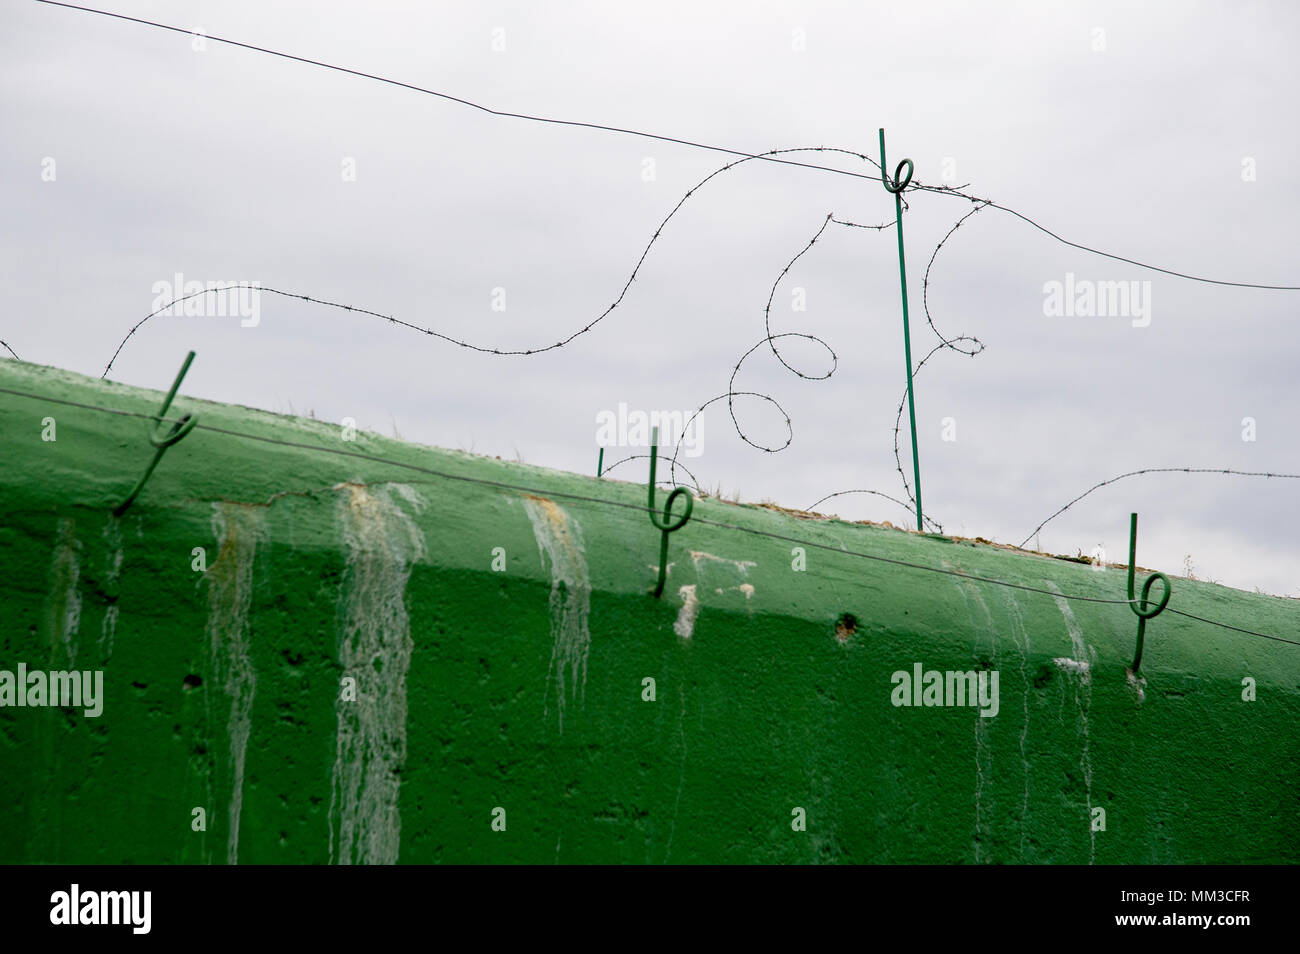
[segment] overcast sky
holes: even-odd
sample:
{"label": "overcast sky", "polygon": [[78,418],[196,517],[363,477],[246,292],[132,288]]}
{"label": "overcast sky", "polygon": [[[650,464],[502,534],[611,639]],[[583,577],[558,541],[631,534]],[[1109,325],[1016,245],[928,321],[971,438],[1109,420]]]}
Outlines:
{"label": "overcast sky", "polygon": [[[891,165],[908,156],[925,184],[955,180],[1069,239],[1169,269],[1235,282],[1300,285],[1296,106],[1300,6],[1290,3],[824,3],[152,2],[103,0],[103,8],[399,79],[504,110],[627,127],[749,151],[828,145],[873,155],[885,126]],[[99,376],[126,330],[152,310],[160,281],[249,282],[366,308],[492,348],[541,348],[585,326],[618,297],[652,233],[685,192],[729,159],[716,153],[628,136],[491,116],[448,101],[230,46],[24,0],[5,0],[0,30],[3,337],[23,359]],[[925,509],[950,532],[1018,544],[1045,517],[1096,482],[1136,468],[1195,466],[1298,474],[1297,292],[1224,287],[1169,277],[1062,246],[1008,213],[989,208],[972,217],[941,251],[930,277],[930,310],[944,335],[976,335],[987,349],[974,358],[941,351],[915,379]],[[894,202],[880,182],[754,160],[713,179],[666,225],[619,309],[564,349],[527,357],[486,356],[368,317],[263,293],[255,328],[229,317],[161,317],[143,326],[113,366],[113,379],[166,390],[188,348],[199,353],[182,389],[188,395],[340,421],[414,441],[595,474],[597,415],[606,410],[690,411],[726,391],[732,366],[764,336],[764,309],[776,278],[831,214],[863,225],[891,222]],[[682,458],[705,488],[801,508],[834,491],[865,487],[903,498],[892,452],[895,411],[905,385],[895,233],[832,225],[775,290],[772,330],[820,336],[839,358],[829,380],[801,380],[762,348],[744,363],[734,388],[770,394],[791,416],[794,441],[779,454],[760,453],[737,436],[723,402],[703,414],[700,457]],[[1299,481],[1178,474],[1135,477],[1093,493],[1041,532],[1042,549],[1126,559],[1128,512],[1141,513],[1140,564],[1247,588],[1300,596]],[[905,221],[914,360],[937,344],[922,311],[923,275],[935,245],[971,204],[954,196],[912,191]],[[1149,316],[1047,316],[1045,284],[1149,281]],[[740,398],[736,413],[756,444],[784,444],[784,417],[766,403]],[[860,494],[827,502],[824,512],[911,525],[905,508]],[[826,351],[803,339],[786,339],[785,360],[811,377],[827,372]],[[792,158],[872,173],[860,160],[825,153]],[[644,480],[642,460],[612,475]]]}

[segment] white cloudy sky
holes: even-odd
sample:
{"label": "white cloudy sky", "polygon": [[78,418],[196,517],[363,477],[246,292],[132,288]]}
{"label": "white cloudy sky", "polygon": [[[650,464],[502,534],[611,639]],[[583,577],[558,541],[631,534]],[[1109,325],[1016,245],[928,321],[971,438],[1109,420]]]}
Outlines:
{"label": "white cloudy sky", "polygon": [[[947,161],[961,183],[1075,241],[1163,267],[1229,281],[1300,285],[1294,228],[1300,214],[1295,105],[1300,8],[1290,3],[823,3],[157,2],[102,0],[106,9],[380,74],[506,110],[634,128],[749,151],[824,145],[875,154],[877,127],[887,128],[891,162],[910,156],[919,181],[939,185]],[[620,135],[495,117],[443,100],[209,41],[200,53],[188,37],[25,0],[5,0],[0,27],[0,178],[5,299],[0,334],[24,359],[98,375],[128,328],[151,310],[159,280],[246,281],[372,309],[490,347],[542,347],[586,325],[618,295],[653,230],[686,190],[728,160],[717,153]],[[945,335],[976,335],[988,349],[974,359],[941,352],[916,379],[925,508],[951,532],[1018,543],[1045,517],[1098,480],[1141,467],[1209,467],[1299,473],[1296,292],[1221,287],[1163,276],[1062,246],[1009,215],[990,208],[971,219],[942,251],[931,277],[931,312]],[[532,358],[483,356],[365,317],[264,294],[257,328],[229,318],[159,318],[142,328],[112,369],[114,379],[165,390],[188,348],[199,352],[183,393],[360,425],[420,442],[594,473],[597,413],[619,407],[689,411],[726,390],[731,366],[763,336],[763,309],[775,278],[830,214],[861,223],[890,222],[893,202],[879,182],[753,161],[711,181],[671,220],[620,308],[569,347]],[[871,488],[901,497],[891,438],[904,378],[895,235],[832,225],[776,291],[773,330],[819,335],[840,357],[830,380],[800,380],[762,349],[745,364],[735,388],[771,394],[792,417],[794,442],[779,455],[758,452],[737,438],[723,403],[705,412],[702,456],[686,461],[705,487],[800,508],[838,489]],[[1177,474],[1136,477],[1095,493],[1045,528],[1043,549],[1125,556],[1128,512],[1142,513],[1141,563],[1268,592],[1300,595],[1296,481]],[[1151,320],[1044,316],[1044,285],[1069,273],[1084,281],[1151,281]],[[905,218],[916,358],[936,344],[921,312],[922,277],[934,246],[969,203],[921,191]],[[783,443],[784,420],[768,406],[740,401],[741,422],[758,443]],[[825,505],[842,516],[908,523],[906,510],[862,494]],[[786,359],[811,375],[825,373],[824,352],[796,340]],[[1242,418],[1256,419],[1257,440],[1242,441]],[[823,156],[820,161],[863,172],[860,162]],[[955,419],[956,441],[941,440],[943,418]],[[494,288],[506,289],[506,310],[492,310]],[[805,289],[807,311],[793,310],[793,289]],[[614,475],[643,480],[640,461]]]}

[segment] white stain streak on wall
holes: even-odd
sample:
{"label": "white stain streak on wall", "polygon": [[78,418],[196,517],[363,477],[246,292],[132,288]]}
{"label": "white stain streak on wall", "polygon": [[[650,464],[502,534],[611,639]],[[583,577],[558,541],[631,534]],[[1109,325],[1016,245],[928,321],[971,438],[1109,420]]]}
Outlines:
{"label": "white stain streak on wall", "polygon": [[74,667],[78,647],[76,640],[80,621],[81,601],[79,590],[81,545],[76,538],[74,520],[65,517],[58,521],[58,535],[50,568],[50,589],[46,613],[46,624],[50,642],[52,668],[69,669]]}
{"label": "white stain streak on wall", "polygon": [[218,543],[218,556],[205,575],[209,583],[207,629],[211,679],[231,699],[227,721],[228,755],[221,777],[229,780],[230,792],[228,811],[227,864],[237,864],[239,833],[246,757],[251,728],[251,713],[257,682],[249,651],[250,641],[249,611],[252,599],[254,562],[257,547],[263,535],[263,515],[260,508],[226,503],[213,504],[212,529]]}
{"label": "white stain streak on wall", "polygon": [[[48,575],[49,587],[40,624],[49,649],[49,668],[53,670],[72,670],[75,666],[81,610],[80,571],[82,547],[76,536],[75,522],[71,518],[63,517],[58,520],[55,542]],[[35,739],[45,761],[46,769],[39,784],[28,786],[31,794],[30,817],[45,819],[47,825],[34,825],[29,828],[27,859],[41,858],[58,849],[58,832],[62,830],[62,816],[67,800],[59,794],[55,786],[62,774],[65,758],[59,740],[62,732],[49,717],[36,720]],[[56,832],[53,847],[42,837],[45,831]]]}
{"label": "white stain streak on wall", "polygon": [[1090,666],[1088,662],[1077,660],[1067,657],[1057,657],[1052,660],[1059,669],[1080,676],[1081,679],[1086,678],[1090,678]]}
{"label": "white stain streak on wall", "polygon": [[[990,838],[991,828],[988,818],[993,813],[985,789],[985,778],[993,776],[993,751],[988,739],[987,720],[977,715],[974,720],[975,755],[974,818],[974,863],[984,863],[983,845]],[[965,602],[976,632],[988,633],[989,653],[993,669],[998,669],[997,627],[977,584],[973,581],[958,577],[954,578],[959,592]],[[949,570],[960,570],[961,566],[944,559],[941,566]],[[978,656],[980,637],[977,635],[972,651]],[[976,618],[972,603],[983,617],[982,625]]]}
{"label": "white stain streak on wall", "polygon": [[[1090,841],[1090,864],[1095,863],[1095,832],[1092,828],[1091,784],[1092,776],[1089,749],[1089,731],[1088,720],[1091,698],[1091,669],[1095,661],[1095,651],[1086,643],[1080,626],[1067,600],[1062,596],[1054,596],[1055,601],[1062,615],[1071,641],[1072,653],[1070,660],[1055,659],[1056,664],[1076,677],[1075,700],[1078,711],[1077,728],[1082,741],[1080,768],[1084,778]],[[1060,594],[1059,589],[1053,581],[1045,581],[1045,586]]]}
{"label": "white stain streak on wall", "polygon": [[1128,686],[1133,690],[1136,700],[1138,706],[1140,706],[1145,698],[1144,688],[1146,684],[1145,678],[1139,675],[1135,675],[1131,670],[1127,670],[1127,674],[1126,678]]}
{"label": "white stain streak on wall", "polygon": [[425,504],[411,487],[399,484],[367,488],[359,484],[339,485],[337,518],[346,553],[340,600],[339,660],[345,676],[356,679],[356,701],[338,696],[336,757],[333,769],[330,811],[330,860],[337,864],[395,864],[401,847],[400,778],[406,755],[406,678],[413,649],[405,593],[412,566],[427,554],[423,533],[395,498],[402,498],[417,514]]}
{"label": "white stain streak on wall", "polygon": [[[682,605],[674,625],[674,632],[681,638],[691,638],[701,607],[698,587],[706,587],[704,570],[707,566],[712,577],[721,567],[734,579],[737,574],[741,579],[747,576],[749,568],[757,566],[755,561],[728,559],[703,551],[689,551],[698,585],[684,585],[679,588]],[[753,598],[755,590],[751,583],[741,583],[733,586],[713,587],[718,596],[731,589],[743,593],[747,601]]]}
{"label": "white stain streak on wall", "polygon": [[682,603],[674,627],[674,632],[680,637],[688,639],[692,636],[694,624],[700,608],[695,584],[680,586],[679,593]]}
{"label": "white stain streak on wall", "polygon": [[[124,557],[120,518],[110,515],[104,529],[103,535],[107,548],[105,560],[105,589],[115,595]],[[115,632],[119,611],[117,604],[113,601],[106,609],[102,623],[99,644],[101,658],[105,663],[111,658],[115,636]]]}
{"label": "white stain streak on wall", "polygon": [[752,599],[755,590],[752,584],[745,583],[734,587],[729,587],[725,589],[721,587],[714,588],[717,595],[723,595],[726,591],[734,590],[743,594],[747,600]]}
{"label": "white stain streak on wall", "polygon": [[742,576],[747,575],[748,568],[758,565],[753,561],[735,560],[721,557],[702,551],[690,551],[690,555],[694,564],[698,575],[701,561],[727,564],[738,570]]}
{"label": "white stain streak on wall", "polygon": [[549,559],[552,581],[549,603],[551,633],[553,642],[544,705],[544,717],[548,712],[550,684],[554,682],[556,691],[559,729],[562,734],[567,699],[575,695],[581,700],[585,687],[591,638],[588,623],[591,590],[580,528],[561,507],[545,497],[525,496],[523,500],[544,565]]}
{"label": "white stain streak on wall", "polygon": [[1022,711],[1023,723],[1019,739],[1020,754],[1024,781],[1020,820],[1020,863],[1026,863],[1026,848],[1029,830],[1031,773],[1027,752],[1027,741],[1030,725],[1029,699],[1031,682],[1028,673],[1028,657],[1030,650],[1030,636],[1024,621],[1015,592],[1006,588],[1002,593],[1011,618],[1011,635],[1020,657],[1020,672],[1022,687]]}

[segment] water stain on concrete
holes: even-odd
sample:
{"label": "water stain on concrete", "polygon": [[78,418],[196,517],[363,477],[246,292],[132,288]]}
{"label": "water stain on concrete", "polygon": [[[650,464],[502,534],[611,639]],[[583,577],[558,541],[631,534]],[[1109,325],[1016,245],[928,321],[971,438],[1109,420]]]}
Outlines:
{"label": "water stain on concrete", "polygon": [[396,484],[369,487],[356,483],[340,484],[336,519],[344,545],[345,565],[339,600],[340,629],[338,655],[344,676],[355,680],[355,700],[338,694],[336,755],[332,775],[330,811],[330,862],[337,864],[394,864],[398,860],[401,834],[400,795],[401,774],[407,753],[407,706],[406,683],[413,647],[405,595],[413,565],[428,554],[423,534],[401,503],[419,514],[425,503],[411,486]]}
{"label": "water stain on concrete", "polygon": [[57,537],[49,571],[50,587],[45,609],[45,627],[50,646],[50,664],[53,669],[74,669],[78,648],[77,640],[82,604],[79,587],[82,544],[77,540],[74,521],[64,516],[58,521]]}
{"label": "water stain on concrete", "polygon": [[[1096,658],[1095,650],[1087,644],[1080,626],[1067,599],[1062,595],[1053,597],[1063,617],[1071,643],[1072,652],[1068,660],[1056,659],[1057,665],[1075,678],[1075,702],[1077,713],[1077,731],[1081,741],[1080,768],[1084,781],[1087,815],[1090,837],[1089,864],[1095,863],[1096,845],[1095,831],[1092,827],[1092,769],[1090,755],[1089,717],[1091,705],[1091,674]],[[1052,580],[1045,580],[1045,586],[1059,594],[1061,590]]]}
{"label": "water stain on concrete", "polygon": [[526,494],[523,499],[544,566],[549,561],[551,576],[549,606],[552,649],[544,698],[544,716],[549,713],[549,700],[552,684],[556,695],[558,726],[562,734],[567,703],[575,696],[581,702],[584,696],[591,639],[588,622],[591,588],[580,528],[567,512],[550,499]]}
{"label": "water stain on concrete", "polygon": [[694,626],[700,607],[696,585],[682,585],[679,589],[679,594],[682,604],[674,625],[674,632],[683,639],[689,639],[693,634]]}
{"label": "water stain on concrete", "polygon": [[254,583],[253,574],[256,552],[265,535],[262,510],[256,508],[222,502],[213,504],[212,529],[218,543],[218,556],[205,574],[209,584],[207,628],[209,661],[214,683],[229,698],[230,707],[226,722],[228,753],[220,777],[229,784],[226,864],[237,864],[247,748],[251,732],[251,712],[256,690],[257,680],[250,653],[251,630],[249,617]]}

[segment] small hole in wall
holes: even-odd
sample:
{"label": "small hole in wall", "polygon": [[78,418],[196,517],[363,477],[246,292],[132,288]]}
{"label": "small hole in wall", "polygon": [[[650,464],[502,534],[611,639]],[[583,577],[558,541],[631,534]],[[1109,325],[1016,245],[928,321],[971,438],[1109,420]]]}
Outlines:
{"label": "small hole in wall", "polygon": [[838,618],[836,626],[835,635],[838,641],[842,643],[845,642],[856,633],[858,624],[855,614],[845,613]]}
{"label": "small hole in wall", "polygon": [[187,674],[183,680],[183,691],[189,691],[195,689],[202,685],[202,680],[197,674]]}

